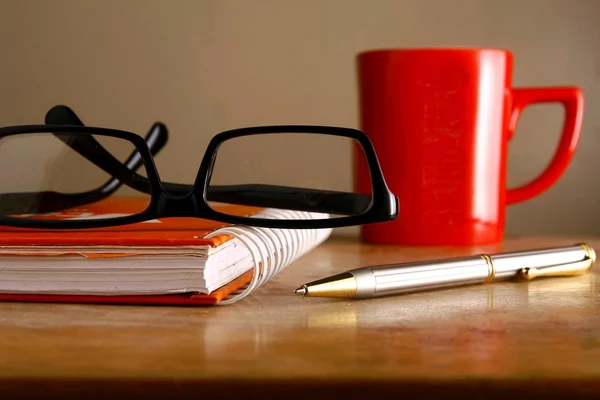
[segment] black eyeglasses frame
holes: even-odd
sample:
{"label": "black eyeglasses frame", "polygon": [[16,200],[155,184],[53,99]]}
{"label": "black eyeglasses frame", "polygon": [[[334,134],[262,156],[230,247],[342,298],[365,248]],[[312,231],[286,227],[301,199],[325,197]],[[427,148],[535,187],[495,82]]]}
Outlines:
{"label": "black eyeglasses frame", "polygon": [[[112,176],[131,186],[143,179],[147,179],[149,186],[150,201],[147,208],[142,212],[126,216],[103,219],[77,220],[61,220],[18,218],[0,215],[0,225],[33,228],[66,229],[91,229],[130,224],[159,218],[180,217],[192,217],[209,219],[230,224],[238,224],[269,228],[294,229],[312,229],[333,228],[390,221],[396,218],[398,213],[398,200],[389,189],[386,183],[373,145],[365,133],[355,129],[329,126],[295,125],[281,125],[248,127],[229,130],[216,134],[210,141],[203,156],[193,186],[161,182],[151,151],[143,137],[131,132],[110,128],[74,125],[47,124],[0,127],[0,138],[8,136],[36,133],[47,133],[71,135],[99,135],[122,139],[131,142],[142,158],[147,178],[140,176],[119,161],[116,167],[114,158],[105,164],[113,169],[108,171]],[[363,150],[368,165],[371,178],[371,202],[361,214],[325,219],[305,219],[291,220],[265,219],[230,215],[216,211],[209,205],[207,196],[211,174],[219,147],[226,141],[244,136],[285,133],[320,134],[347,137],[356,140]],[[168,186],[193,188],[180,196],[174,195]],[[122,179],[125,173],[129,179]]]}

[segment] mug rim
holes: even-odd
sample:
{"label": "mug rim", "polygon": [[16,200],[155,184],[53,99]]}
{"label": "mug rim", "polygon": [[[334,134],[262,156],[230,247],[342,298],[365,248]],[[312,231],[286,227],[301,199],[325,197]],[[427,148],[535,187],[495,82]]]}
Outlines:
{"label": "mug rim", "polygon": [[378,48],[369,49],[360,51],[357,53],[357,57],[360,57],[373,54],[398,54],[421,53],[480,53],[498,53],[510,56],[512,56],[512,51],[505,48],[483,47],[458,47],[450,46],[448,47],[400,47]]}

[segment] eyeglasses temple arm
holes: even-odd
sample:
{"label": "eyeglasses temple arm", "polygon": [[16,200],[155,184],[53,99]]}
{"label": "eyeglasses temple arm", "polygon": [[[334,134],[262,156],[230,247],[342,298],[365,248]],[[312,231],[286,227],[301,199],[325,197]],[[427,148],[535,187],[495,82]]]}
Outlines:
{"label": "eyeglasses temple arm", "polygon": [[[81,155],[100,167],[96,159],[98,153],[94,149],[102,148],[103,151],[107,151],[90,135],[81,135],[70,141],[64,140],[66,136],[55,135]],[[86,126],[84,124],[73,110],[61,104],[50,109],[46,115],[45,119],[47,124],[56,124]],[[152,155],[156,155],[166,144],[168,140],[168,129],[164,124],[157,122],[152,126],[145,139]],[[106,196],[110,195],[124,183],[114,176],[102,186],[95,190],[99,191]],[[129,170],[134,171],[140,168],[143,164],[143,160],[138,150],[134,150],[125,163],[125,165]]]}
{"label": "eyeglasses temple arm", "polygon": [[[157,154],[166,144],[168,139],[168,131],[166,126],[161,123],[155,123],[150,130],[145,138],[145,140],[153,156]],[[124,163],[127,168],[132,171],[136,171],[143,166],[143,160],[139,152],[135,150]],[[108,196],[116,191],[123,183],[115,177],[113,177],[100,188],[98,190]]]}

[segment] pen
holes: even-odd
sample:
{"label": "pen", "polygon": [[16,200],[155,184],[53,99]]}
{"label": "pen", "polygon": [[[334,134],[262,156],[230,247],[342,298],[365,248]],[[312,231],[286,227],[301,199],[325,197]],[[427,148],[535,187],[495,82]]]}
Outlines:
{"label": "pen", "polygon": [[513,279],[531,280],[538,277],[568,276],[583,275],[594,265],[596,256],[592,247],[584,242],[573,246],[491,254],[481,254],[470,256],[358,268],[304,284],[295,290],[296,294],[308,297],[367,298],[430,290]]}

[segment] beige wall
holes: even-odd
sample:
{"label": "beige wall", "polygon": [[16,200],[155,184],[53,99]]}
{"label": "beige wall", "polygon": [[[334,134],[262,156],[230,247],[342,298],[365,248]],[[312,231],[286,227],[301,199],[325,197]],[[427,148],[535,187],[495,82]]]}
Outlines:
{"label": "beige wall", "polygon": [[[294,123],[358,126],[354,62],[356,52],[375,47],[453,46],[482,46],[510,48],[515,55],[514,85],[579,85],[586,93],[586,114],[580,146],[572,165],[558,185],[537,199],[509,208],[507,229],[510,234],[600,233],[600,158],[597,154],[600,147],[600,0],[422,0],[303,0],[125,1],[0,0],[0,124],[41,123],[47,109],[58,102],[72,106],[88,124],[114,127],[144,133],[155,119],[164,121],[172,131],[170,143],[156,161],[163,179],[191,183],[208,140],[218,131],[247,125]],[[535,176],[550,158],[559,133],[562,112],[558,106],[541,106],[526,110],[510,149],[509,183],[514,186]],[[351,176],[348,168],[335,168],[327,179],[350,187]],[[341,152],[331,162],[350,168],[349,152]],[[11,169],[2,163],[3,179],[11,179]]]}

